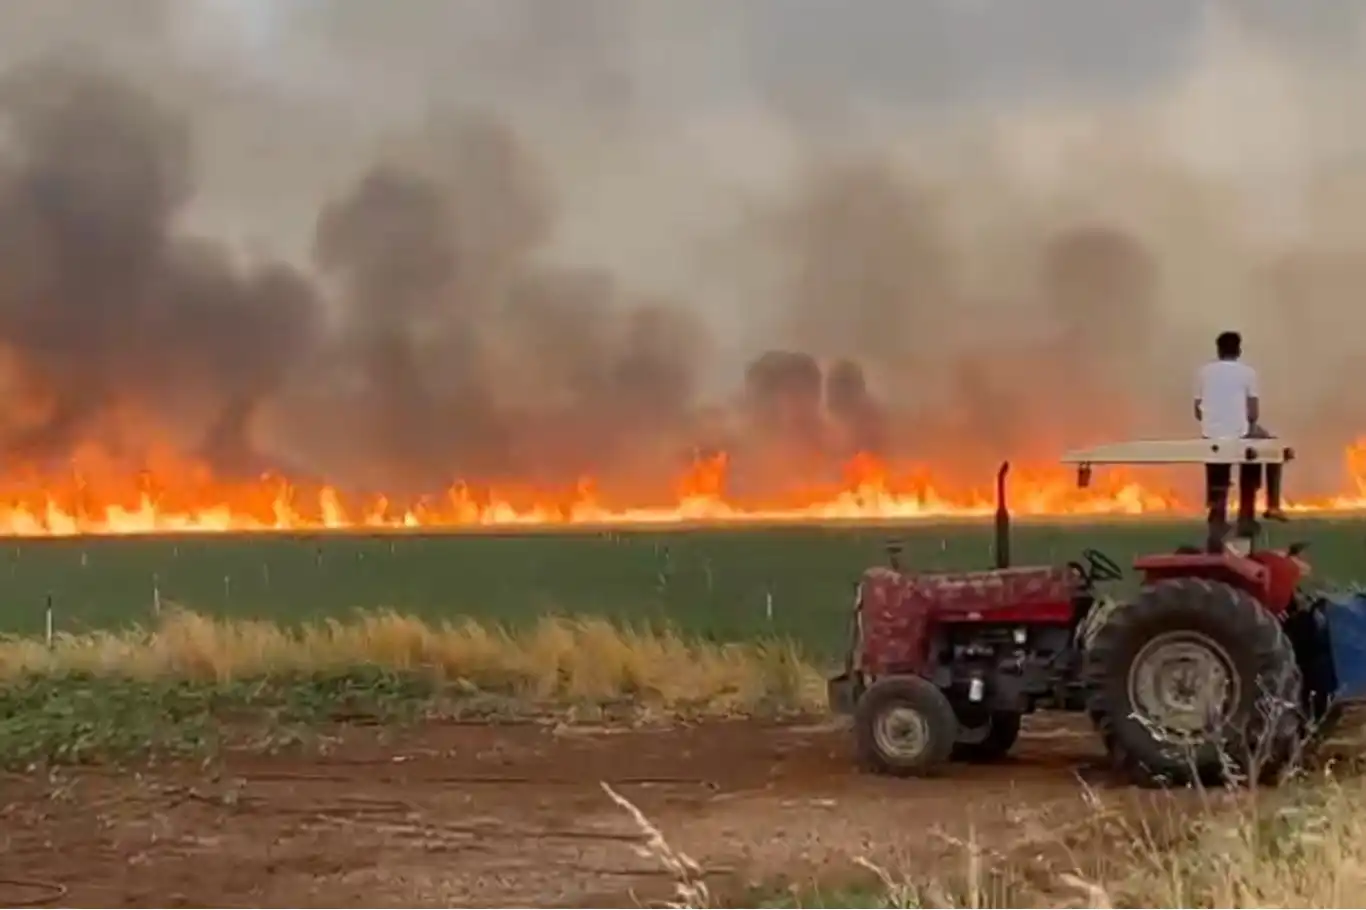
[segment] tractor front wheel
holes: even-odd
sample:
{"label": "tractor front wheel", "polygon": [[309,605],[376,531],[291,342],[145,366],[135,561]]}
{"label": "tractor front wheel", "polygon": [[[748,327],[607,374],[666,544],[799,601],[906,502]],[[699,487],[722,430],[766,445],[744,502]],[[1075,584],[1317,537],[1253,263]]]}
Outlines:
{"label": "tractor front wheel", "polygon": [[871,771],[899,776],[925,775],[934,771],[949,759],[958,733],[957,717],[947,697],[929,681],[917,676],[890,676],[878,680],[863,692],[855,708],[854,725],[859,762]]}
{"label": "tractor front wheel", "polygon": [[1085,654],[1083,671],[1091,693],[1088,708],[1115,763],[1141,783],[1178,783],[1225,778],[1230,771],[1262,777],[1275,772],[1293,752],[1302,677],[1291,645],[1277,619],[1249,594],[1230,585],[1199,578],[1163,580],[1143,587],[1135,602],[1114,611],[1095,632]]}

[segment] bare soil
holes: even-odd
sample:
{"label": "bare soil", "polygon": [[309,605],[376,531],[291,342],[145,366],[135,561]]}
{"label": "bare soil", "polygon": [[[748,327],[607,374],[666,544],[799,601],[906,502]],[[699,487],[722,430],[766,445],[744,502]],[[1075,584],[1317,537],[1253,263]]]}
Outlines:
{"label": "bare soil", "polygon": [[675,846],[704,866],[712,895],[737,899],[752,887],[780,880],[806,882],[852,873],[857,856],[933,875],[963,865],[968,840],[997,856],[1061,844],[1068,827],[1095,815],[1089,799],[1135,805],[1158,797],[1083,776],[1100,755],[1086,725],[1052,718],[1027,730],[1011,760],[991,766],[953,765],[937,779],[887,780],[854,769],[849,733],[835,724],[784,726],[741,722],[661,729],[612,730],[537,724],[508,726],[430,725],[406,731],[351,730],[338,733],[321,753],[270,756],[230,754],[208,766],[71,770],[45,776],[0,776],[0,906],[263,907],[639,906],[671,899],[673,881],[656,860],[638,855],[641,829],[599,786],[605,781],[640,808]]}

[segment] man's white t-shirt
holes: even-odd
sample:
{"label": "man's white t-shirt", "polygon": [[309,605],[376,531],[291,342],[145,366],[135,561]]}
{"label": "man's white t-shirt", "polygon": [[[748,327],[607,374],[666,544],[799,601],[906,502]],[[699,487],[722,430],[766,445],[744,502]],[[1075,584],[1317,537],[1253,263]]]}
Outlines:
{"label": "man's white t-shirt", "polygon": [[1216,360],[1205,364],[1199,369],[1196,380],[1195,397],[1200,400],[1202,416],[1201,427],[1204,438],[1240,438],[1247,435],[1250,428],[1247,415],[1247,400],[1251,397],[1259,397],[1257,373],[1252,367],[1240,361],[1230,360]]}

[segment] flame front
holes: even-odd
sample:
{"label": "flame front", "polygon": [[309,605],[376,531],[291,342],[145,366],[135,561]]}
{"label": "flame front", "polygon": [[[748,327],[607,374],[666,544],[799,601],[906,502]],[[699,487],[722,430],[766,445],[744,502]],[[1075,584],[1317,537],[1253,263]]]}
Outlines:
{"label": "flame front", "polygon": [[[403,503],[389,497],[349,498],[330,486],[306,486],[273,476],[246,483],[221,482],[202,468],[164,465],[130,480],[76,471],[59,484],[31,477],[0,482],[0,535],[31,537],[147,534],[427,529],[442,530],[543,527],[709,525],[905,521],[988,516],[994,509],[991,487],[966,488],[938,482],[932,469],[894,469],[866,455],[849,464],[843,485],[790,493],[782,502],[758,504],[735,502],[726,495],[727,459],[721,456],[699,461],[677,481],[672,505],[635,508],[604,505],[589,478],[567,495],[503,493],[457,485],[439,495]],[[1112,468],[1098,473],[1090,489],[1077,489],[1074,474],[1059,467],[1039,469],[1015,467],[1010,480],[1010,509],[1020,516],[1103,516],[1195,513],[1194,504],[1136,474]],[[1366,510],[1366,440],[1345,453],[1352,490],[1335,496],[1289,504],[1301,512],[1345,512]]]}

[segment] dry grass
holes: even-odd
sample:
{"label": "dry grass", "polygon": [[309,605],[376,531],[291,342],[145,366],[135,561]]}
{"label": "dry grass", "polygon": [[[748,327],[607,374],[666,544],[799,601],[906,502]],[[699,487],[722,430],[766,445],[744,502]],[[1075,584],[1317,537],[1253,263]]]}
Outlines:
{"label": "dry grass", "polygon": [[647,706],[678,707],[717,713],[740,712],[766,706],[802,710],[823,708],[824,680],[790,645],[779,643],[713,644],[687,640],[672,632],[632,631],[600,619],[546,618],[526,630],[512,631],[468,620],[434,625],[393,612],[359,614],[349,621],[332,620],[288,628],[266,621],[220,620],[179,608],[168,612],[153,626],[122,631],[56,636],[51,645],[29,638],[0,638],[0,680],[30,674],[77,672],[145,679],[178,679],[219,682],[317,672],[339,672],[361,667],[432,673],[458,687],[511,694],[537,701],[597,701],[630,698]]}
{"label": "dry grass", "polygon": [[1126,904],[1139,896],[1151,906],[1276,907],[1345,907],[1358,905],[1366,891],[1366,784],[1359,779],[1340,782],[1325,774],[1283,790],[1247,792],[1208,806],[1191,821],[1192,835],[1168,850],[1137,841],[1131,874],[1116,880],[1112,888]]}
{"label": "dry grass", "polygon": [[[1366,781],[1339,782],[1328,774],[1275,791],[1235,791],[1198,794],[1196,809],[1142,822],[1120,816],[1095,800],[1081,838],[1032,839],[1005,853],[981,850],[977,844],[961,843],[967,875],[956,882],[937,878],[934,870],[889,870],[855,855],[850,861],[871,873],[858,886],[790,891],[759,906],[970,908],[1041,906],[1088,908],[1125,907],[1279,907],[1330,908],[1359,906],[1366,891]],[[666,836],[620,795],[609,793],[634,819],[643,834],[644,851],[677,877],[677,907],[723,906],[712,901],[704,870],[669,846]]]}

